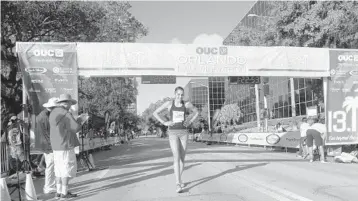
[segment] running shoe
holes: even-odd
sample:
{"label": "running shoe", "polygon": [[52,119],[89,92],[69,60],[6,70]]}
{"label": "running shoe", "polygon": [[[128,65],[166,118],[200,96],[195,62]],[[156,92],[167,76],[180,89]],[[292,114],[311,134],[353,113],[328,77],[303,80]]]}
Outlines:
{"label": "running shoe", "polygon": [[55,198],[56,199],[60,199],[61,198],[61,194],[60,193],[56,193]]}
{"label": "running shoe", "polygon": [[61,194],[61,196],[60,200],[65,200],[70,199],[78,196],[76,195],[78,194],[73,194],[69,192],[65,195]]}
{"label": "running shoe", "polygon": [[178,193],[182,193],[183,189],[181,186],[181,184],[177,184],[177,187],[176,192]]}
{"label": "running shoe", "polygon": [[177,183],[177,186],[181,185],[179,186],[182,188],[184,188],[186,186],[185,183],[181,182],[182,183]]}

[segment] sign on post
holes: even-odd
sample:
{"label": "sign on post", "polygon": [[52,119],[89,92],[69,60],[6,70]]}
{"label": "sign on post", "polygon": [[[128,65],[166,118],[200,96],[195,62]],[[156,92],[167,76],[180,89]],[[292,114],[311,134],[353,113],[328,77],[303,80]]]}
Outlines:
{"label": "sign on post", "polygon": [[328,91],[327,96],[326,121],[327,123],[327,136],[326,143],[331,145],[348,144],[358,144],[358,123],[357,119],[358,101],[358,51],[344,50],[330,50],[330,65],[331,79],[328,80],[327,87]]}
{"label": "sign on post", "polygon": [[229,77],[229,83],[232,84],[260,84],[261,82],[260,76],[236,76],[234,77]]}
{"label": "sign on post", "polygon": [[176,84],[176,76],[142,76],[141,79],[142,84]]}
{"label": "sign on post", "polygon": [[[32,120],[35,121],[38,114],[44,109],[42,105],[47,102],[51,98],[58,97],[62,94],[69,94],[76,100],[78,100],[78,85],[77,68],[78,70],[77,59],[76,44],[72,43],[60,43],[54,44],[46,43],[35,43],[31,44],[27,43],[17,43],[17,50],[19,59],[19,63],[23,76],[23,82],[27,97],[32,108]],[[35,139],[31,139],[34,147],[31,147],[31,152],[38,150],[43,151],[49,142],[48,142],[46,138],[40,135],[35,135]],[[75,116],[77,115],[77,105],[72,110]],[[37,128],[36,122],[32,122],[33,125],[32,130]]]}

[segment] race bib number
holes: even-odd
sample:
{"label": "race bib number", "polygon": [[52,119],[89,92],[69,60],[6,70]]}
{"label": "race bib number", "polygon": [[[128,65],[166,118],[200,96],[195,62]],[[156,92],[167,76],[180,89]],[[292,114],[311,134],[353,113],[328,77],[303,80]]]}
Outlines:
{"label": "race bib number", "polygon": [[173,123],[180,123],[184,121],[184,112],[182,111],[173,111]]}

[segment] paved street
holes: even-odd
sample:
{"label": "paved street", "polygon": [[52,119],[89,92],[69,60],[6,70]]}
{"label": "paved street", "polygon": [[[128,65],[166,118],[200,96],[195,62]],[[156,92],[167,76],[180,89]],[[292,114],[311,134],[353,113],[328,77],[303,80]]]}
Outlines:
{"label": "paved street", "polygon": [[[133,140],[131,145],[124,145],[113,147],[111,151],[102,151],[94,154],[96,165],[109,167],[108,169],[94,172],[82,172],[72,183],[71,189],[81,196],[71,200],[96,201],[100,200],[105,201],[117,200],[130,201],[176,201],[197,200],[214,201],[218,200],[233,201],[243,200],[256,201],[269,201],[273,200],[286,201],[290,200],[309,201],[345,201],[357,200],[358,178],[357,165],[347,164],[336,164],[332,163],[322,164],[318,162],[312,163],[296,158],[294,153],[271,152],[261,148],[254,148],[219,145],[208,146],[202,143],[189,143],[186,167],[183,178],[188,184],[183,193],[178,195],[175,191],[175,181],[172,166],[172,158],[167,139],[161,139],[150,137]],[[41,180],[35,181],[37,192],[41,192]]]}

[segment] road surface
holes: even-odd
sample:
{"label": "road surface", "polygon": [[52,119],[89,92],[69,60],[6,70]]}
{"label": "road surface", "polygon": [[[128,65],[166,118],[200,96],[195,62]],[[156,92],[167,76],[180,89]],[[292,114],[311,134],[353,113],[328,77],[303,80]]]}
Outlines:
{"label": "road surface", "polygon": [[[217,201],[221,200],[230,201],[269,201],[273,200],[286,201],[296,200],[301,201],[349,201],[358,200],[358,170],[356,164],[338,164],[332,163],[322,164],[318,162],[310,163],[297,157],[292,153],[274,152],[259,148],[218,145],[209,145],[191,142],[188,147],[186,162],[186,169],[182,178],[188,184],[184,192],[180,194],[175,193],[176,188],[172,165],[172,155],[169,148],[168,139],[163,139],[148,137],[134,140],[131,145],[122,145],[114,147],[109,151],[102,151],[94,154],[95,161],[97,166],[108,166],[108,169],[97,171],[79,173],[77,178],[71,181],[71,188],[73,192],[78,193],[80,197],[70,200],[91,201],[184,201],[194,200]],[[35,181],[37,192],[41,192],[41,181]],[[46,201],[46,196],[41,196]]]}

